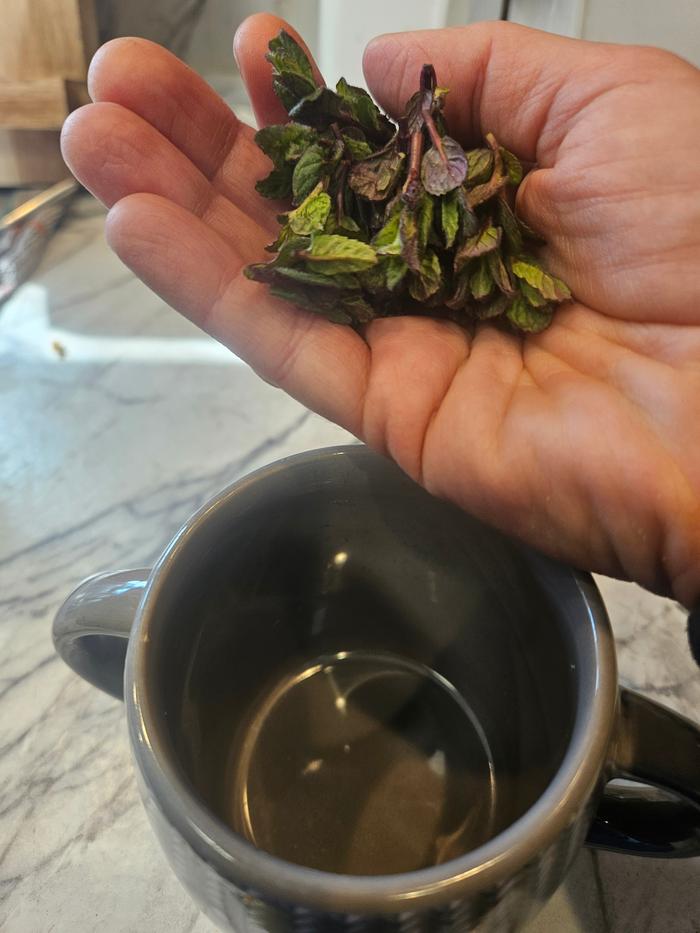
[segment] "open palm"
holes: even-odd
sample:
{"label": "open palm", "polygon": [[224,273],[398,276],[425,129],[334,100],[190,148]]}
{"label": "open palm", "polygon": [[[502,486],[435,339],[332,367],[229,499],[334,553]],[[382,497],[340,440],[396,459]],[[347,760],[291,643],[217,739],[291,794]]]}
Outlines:
{"label": "open palm", "polygon": [[[406,317],[374,321],[363,335],[284,305],[241,274],[275,236],[277,211],[257,195],[253,185],[270,167],[253,142],[253,129],[242,124],[200,78],[163,49],[141,40],[115,40],[98,52],[90,73],[93,103],[72,115],[63,131],[64,154],[78,178],[110,207],[107,239],[126,263],[165,299],[249,362],[261,375],[390,456],[426,488],[549,553],[586,568],[631,578],[691,605],[700,597],[700,158],[700,72],[667,53],[565,40],[500,22],[457,29],[380,37],[364,56],[367,79],[380,103],[395,114],[413,91],[422,63],[435,62],[441,84],[451,87],[446,114],[451,133],[467,145],[491,129],[503,144],[536,166],[519,190],[518,212],[548,239],[548,265],[570,284],[578,301],[560,309],[548,331],[524,341],[483,324],[472,339],[454,324]],[[260,123],[280,122],[286,117],[272,94],[264,50],[282,22],[260,14],[244,23],[236,38],[237,58]]]}

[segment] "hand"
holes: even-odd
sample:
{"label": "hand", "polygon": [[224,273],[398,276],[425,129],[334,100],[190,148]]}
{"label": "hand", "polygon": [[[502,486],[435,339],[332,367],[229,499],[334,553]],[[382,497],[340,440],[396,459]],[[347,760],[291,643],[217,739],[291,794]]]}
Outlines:
{"label": "hand", "polygon": [[[106,237],[122,259],[162,297],[249,362],[261,375],[387,454],[426,488],[561,560],[589,569],[629,578],[690,605],[700,599],[700,156],[700,71],[666,52],[567,40],[499,22],[456,29],[383,36],[371,43],[364,58],[367,81],[381,104],[395,115],[413,91],[422,63],[435,63],[440,83],[451,88],[446,114],[451,133],[469,145],[488,130],[523,159],[538,163],[519,190],[518,211],[548,242],[546,262],[571,285],[577,301],[560,309],[547,332],[524,340],[481,325],[472,340],[455,324],[406,317],[374,321],[362,336],[282,304],[241,274],[275,236],[275,211],[252,187],[270,167],[253,143],[253,134],[195,74],[163,49],[141,40],[115,40],[97,52],[88,81],[94,103],[72,114],[63,131],[64,156],[79,179],[110,208]],[[282,122],[286,116],[272,93],[265,49],[282,22],[263,13],[244,22],[234,41],[238,62],[260,123]]]}

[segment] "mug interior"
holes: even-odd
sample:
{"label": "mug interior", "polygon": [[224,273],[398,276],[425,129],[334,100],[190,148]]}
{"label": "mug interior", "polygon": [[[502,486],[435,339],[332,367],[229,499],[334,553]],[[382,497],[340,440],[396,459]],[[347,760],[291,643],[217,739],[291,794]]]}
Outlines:
{"label": "mug interior", "polygon": [[[391,464],[360,449],[277,466],[260,478],[252,477],[224,499],[185,537],[159,597],[149,629],[150,705],[158,710],[174,766],[212,814],[256,845],[292,862],[339,873],[376,874],[409,871],[458,856],[507,829],[538,800],[554,777],[569,746],[576,717],[576,650],[560,606],[539,580],[528,551],[450,505],[427,494]],[[366,778],[342,787],[340,763],[362,745],[364,756],[353,760]],[[384,758],[370,733],[378,724],[405,757]],[[454,724],[442,747],[434,732],[448,720]],[[430,835],[442,839],[440,859],[425,843]],[[264,712],[275,709],[282,717],[268,725]],[[461,827],[459,839],[448,841],[453,824]],[[338,694],[332,710],[327,701],[330,688]]]}

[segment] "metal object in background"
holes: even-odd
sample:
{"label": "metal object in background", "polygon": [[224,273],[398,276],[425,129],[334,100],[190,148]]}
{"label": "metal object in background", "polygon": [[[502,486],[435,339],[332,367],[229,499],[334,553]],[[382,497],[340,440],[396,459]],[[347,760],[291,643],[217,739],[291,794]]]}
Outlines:
{"label": "metal object in background", "polygon": [[37,265],[53,231],[66,212],[70,200],[80,187],[74,178],[67,178],[36,194],[0,218],[0,304],[9,297],[23,281],[29,277]]}

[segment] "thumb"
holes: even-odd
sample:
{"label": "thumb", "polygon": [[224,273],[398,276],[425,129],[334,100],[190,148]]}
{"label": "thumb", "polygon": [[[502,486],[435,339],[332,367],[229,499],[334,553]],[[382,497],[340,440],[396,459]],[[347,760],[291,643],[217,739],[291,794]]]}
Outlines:
{"label": "thumb", "polygon": [[446,120],[452,134],[466,145],[475,144],[490,130],[500,142],[526,161],[550,164],[572,118],[595,96],[619,82],[620,62],[632,52],[624,47],[564,38],[510,23],[495,21],[468,26],[382,35],[370,41],[363,59],[365,78],[376,99],[390,113],[397,117],[417,87],[422,64],[433,63],[439,85],[450,88],[446,101]]}

